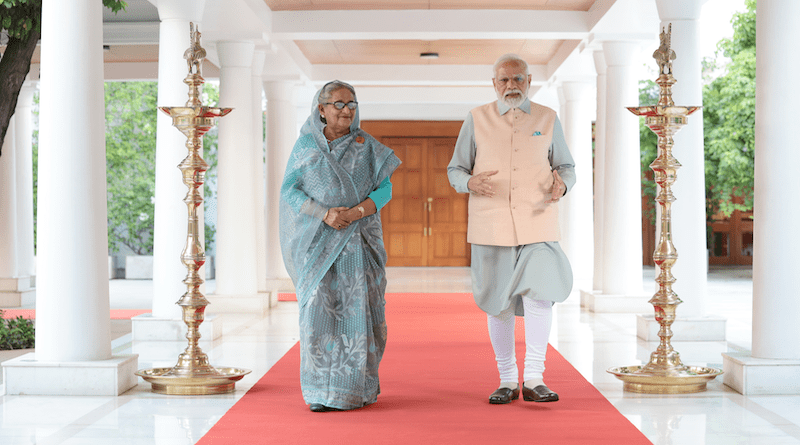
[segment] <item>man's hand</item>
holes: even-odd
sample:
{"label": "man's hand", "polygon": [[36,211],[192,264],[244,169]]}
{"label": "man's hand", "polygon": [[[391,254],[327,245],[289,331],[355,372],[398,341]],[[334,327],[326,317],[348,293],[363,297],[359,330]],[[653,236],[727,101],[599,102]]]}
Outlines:
{"label": "man's hand", "polygon": [[330,208],[324,220],[324,222],[333,228],[339,230],[347,228],[352,221],[352,219],[347,216],[348,207],[334,207],[334,208]]}
{"label": "man's hand", "polygon": [[566,186],[559,174],[557,170],[552,171],[554,179],[553,185],[551,189],[551,199],[544,202],[547,203],[554,203],[559,201],[566,191]]}
{"label": "man's hand", "polygon": [[469,180],[467,185],[469,190],[480,196],[491,197],[495,195],[490,181],[490,177],[498,173],[498,171],[487,171],[474,176]]}

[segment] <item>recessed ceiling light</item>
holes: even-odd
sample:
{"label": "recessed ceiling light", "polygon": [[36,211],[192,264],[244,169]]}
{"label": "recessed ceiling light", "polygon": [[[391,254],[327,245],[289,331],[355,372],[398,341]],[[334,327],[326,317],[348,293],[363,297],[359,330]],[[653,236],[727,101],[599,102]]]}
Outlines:
{"label": "recessed ceiling light", "polygon": [[440,55],[436,52],[422,52],[424,53],[420,53],[420,58],[427,59],[437,59],[439,56]]}

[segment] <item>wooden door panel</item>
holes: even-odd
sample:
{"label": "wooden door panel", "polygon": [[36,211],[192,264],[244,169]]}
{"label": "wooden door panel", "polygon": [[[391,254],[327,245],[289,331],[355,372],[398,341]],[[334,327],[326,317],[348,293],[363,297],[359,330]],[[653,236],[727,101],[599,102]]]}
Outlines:
{"label": "wooden door panel", "polygon": [[452,157],[455,145],[456,138],[430,138],[428,142],[428,199],[431,204],[429,208],[429,232],[431,245],[429,250],[428,265],[433,266],[469,266],[470,262],[469,250],[466,246],[467,218],[466,208],[467,194],[457,194],[450,184],[447,174],[447,167]]}
{"label": "wooden door panel", "polygon": [[362,128],[393,149],[402,162],[392,177],[393,188],[392,199],[381,211],[386,249],[388,256],[387,266],[470,266],[470,249],[466,239],[467,217],[467,195],[456,193],[449,184],[446,169],[450,161],[461,124],[460,122],[412,122],[370,121],[362,122]]}
{"label": "wooden door panel", "polygon": [[427,225],[424,201],[426,182],[424,167],[425,140],[418,138],[406,138],[384,137],[380,141],[393,149],[402,162],[392,177],[393,191],[391,200],[382,210],[384,237],[388,257],[387,266],[425,266],[428,253],[428,245],[424,235]]}

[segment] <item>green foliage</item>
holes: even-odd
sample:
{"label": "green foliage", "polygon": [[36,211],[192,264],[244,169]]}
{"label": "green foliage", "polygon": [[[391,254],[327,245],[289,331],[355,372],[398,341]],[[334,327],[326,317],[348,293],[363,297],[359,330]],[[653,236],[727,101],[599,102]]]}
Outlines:
{"label": "green foliage", "polygon": [[120,245],[126,246],[138,255],[151,255],[153,250],[153,236],[155,189],[156,112],[157,82],[105,82],[107,187],[108,197],[108,228],[109,250],[115,253]]}
{"label": "green foliage", "polygon": [[[732,20],[734,31],[732,39],[723,39],[718,45],[718,51],[731,59],[725,73],[705,86],[703,91],[704,113],[705,162],[707,213],[709,219],[719,213],[727,217],[735,210],[749,211],[753,208],[753,199],[755,138],[755,82],[756,60],[755,34],[756,0],[746,0],[747,11],[735,14]],[[738,197],[741,203],[734,203],[734,197]]]}
{"label": "green foliage", "polygon": [[[656,210],[654,199],[656,195],[656,185],[653,180],[653,176],[650,165],[657,156],[657,135],[645,125],[645,118],[641,117],[639,122],[640,144],[640,157],[642,192],[643,196],[647,197],[643,209],[643,217],[647,218],[651,224],[655,224]],[[659,94],[659,87],[654,81],[650,80],[639,81],[639,106],[653,105],[657,103]]]}
{"label": "green foliage", "polygon": [[15,319],[3,319],[3,310],[0,310],[0,350],[26,349],[34,347],[35,341],[35,330],[33,322],[20,316]]}
{"label": "green foliage", "polygon": [[25,41],[32,30],[39,31],[41,24],[41,14],[42,0],[0,0],[0,29],[7,31],[9,37]]}
{"label": "green foliage", "polygon": [[37,227],[38,195],[38,145],[39,129],[38,125],[40,96],[38,91],[34,93],[33,102],[33,106],[32,111],[34,120],[32,138],[32,155],[33,173],[32,177],[33,181],[33,208],[34,252],[36,252],[37,232]]}
{"label": "green foliage", "polygon": [[[216,126],[204,135],[204,151],[203,158],[208,163],[209,167],[206,173],[206,185],[204,188],[204,200],[208,201],[216,198],[217,169],[218,127]],[[217,85],[207,83],[204,86],[202,100],[204,105],[213,107],[218,106],[219,100],[219,89]],[[215,238],[216,228],[216,223],[207,221],[205,225],[205,248],[207,252],[212,249]]]}
{"label": "green foliage", "polygon": [[[155,189],[155,166],[157,107],[157,82],[107,82],[105,89],[106,117],[106,139],[109,252],[117,252],[123,245],[140,255],[151,255],[153,250]],[[206,175],[207,182],[216,180],[217,151],[217,132],[214,128],[204,138],[204,158],[209,165],[209,170]],[[218,88],[213,85],[206,85],[204,89],[204,105],[216,106],[219,98]],[[214,224],[205,224],[206,251],[210,249],[214,241],[215,229]],[[207,185],[204,192],[205,199],[214,198],[214,192]],[[176,168],[176,179],[180,173]]]}
{"label": "green foliage", "polygon": [[[41,25],[41,20],[42,0],[0,0],[0,30],[6,30],[10,37],[22,40],[26,40],[31,30],[40,31]],[[121,0],[103,0],[103,5],[111,10],[115,13],[127,7],[126,1]]]}

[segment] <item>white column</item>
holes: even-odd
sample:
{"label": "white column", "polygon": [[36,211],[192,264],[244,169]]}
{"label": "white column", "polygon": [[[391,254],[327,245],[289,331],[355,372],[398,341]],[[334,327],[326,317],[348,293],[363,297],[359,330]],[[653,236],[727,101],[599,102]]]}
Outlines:
{"label": "white column", "polygon": [[[102,40],[102,6],[91,0],[79,0],[68,6],[55,0],[43,4],[38,189],[38,263],[39,269],[37,309],[36,354],[39,360],[102,360],[111,357],[107,258],[108,254],[107,225]],[[67,106],[82,111],[65,118],[63,110]],[[85,49],[79,52],[71,50],[75,45]]]}
{"label": "white column", "polygon": [[561,87],[564,97],[564,113],[562,123],[567,144],[575,162],[576,184],[565,197],[560,209],[567,217],[567,232],[562,234],[562,238],[566,253],[572,266],[574,278],[574,290],[591,289],[593,269],[593,244],[592,161],[591,126],[592,123],[591,96],[592,90],[587,82],[575,81],[565,81]]}
{"label": "white column", "polygon": [[754,243],[753,284],[753,319],[752,354],[724,354],[724,382],[742,394],[800,394],[800,345],[796,340],[800,335],[800,325],[797,321],[800,305],[796,290],[796,253],[800,247],[800,234],[786,223],[800,219],[800,208],[795,203],[800,187],[799,181],[787,179],[796,177],[794,169],[800,161],[800,152],[796,150],[794,113],[796,98],[800,97],[800,87],[795,76],[800,69],[800,55],[796,52],[786,51],[785,38],[796,30],[796,19],[800,14],[800,3],[792,0],[775,0],[770,2],[759,2],[757,6],[756,33],[756,75],[759,80],[756,86]]}
{"label": "white column", "polygon": [[[707,272],[708,266],[706,232],[703,120],[702,109],[689,116],[689,123],[674,136],[674,156],[682,166],[678,171],[677,179],[672,188],[676,199],[671,208],[673,242],[678,253],[678,259],[671,270],[677,280],[673,285],[673,289],[683,301],[677,312],[678,317],[696,317],[703,316],[707,290]],[[701,7],[707,0],[656,0],[661,24],[665,31],[672,23],[671,46],[678,58],[672,62],[673,74],[677,82],[672,88],[674,104],[689,106],[702,105],[701,57],[699,47],[698,19]],[[661,206],[655,206],[659,212]]]}
{"label": "white column", "polygon": [[18,249],[17,188],[16,172],[17,168],[16,154],[15,122],[16,118],[12,116],[4,139],[2,143],[3,150],[0,156],[0,209],[3,209],[0,213],[0,304],[17,307],[21,305],[19,290],[28,290],[30,284],[20,283],[17,256]]}
{"label": "white column", "polygon": [[[153,280],[153,299],[152,318],[180,320],[182,312],[176,302],[186,290],[186,285],[182,282],[188,271],[179,259],[185,245],[187,233],[187,208],[183,201],[188,189],[183,183],[181,173],[177,166],[187,156],[186,137],[173,126],[171,118],[159,111],[157,119],[155,190]],[[198,25],[203,12],[204,0],[159,0],[157,4],[160,20],[159,33],[158,106],[183,106],[188,100],[188,86],[182,82],[188,73],[187,61],[182,57],[190,43],[189,29],[191,21]]]}
{"label": "white column", "polygon": [[253,149],[256,187],[255,189],[256,235],[257,274],[258,292],[263,293],[269,291],[267,275],[267,267],[266,200],[265,144],[264,133],[264,114],[262,98],[263,91],[262,76],[266,56],[264,51],[254,51],[251,81],[252,85]]}
{"label": "white column", "polygon": [[753,353],[755,357],[779,359],[800,359],[800,343],[786,340],[800,338],[800,326],[794,316],[800,312],[800,303],[795,291],[795,277],[796,253],[800,247],[800,234],[795,230],[787,230],[787,222],[800,218],[800,206],[792,205],[800,189],[800,182],[786,180],[795,176],[792,172],[800,158],[795,142],[796,138],[793,116],[800,90],[795,73],[800,72],[800,56],[795,52],[785,55],[785,36],[796,29],[796,17],[800,16],[800,3],[787,0],[760,3],[757,8],[757,50],[756,120],[755,131],[756,143],[754,239],[753,296]]}
{"label": "white column", "polygon": [[[267,99],[267,206],[268,210],[267,221],[267,242],[268,254],[267,268],[269,279],[287,281],[288,277],[281,254],[278,217],[278,212],[280,201],[280,190],[285,170],[291,150],[297,138],[297,115],[294,103],[294,84],[287,81],[264,81],[264,87]],[[308,109],[310,113],[310,103]]]}
{"label": "white column", "polygon": [[604,189],[606,118],[606,95],[607,81],[605,60],[602,51],[596,50],[593,55],[597,77],[597,108],[595,124],[594,169],[594,246],[593,285],[590,291],[594,289],[598,290],[602,289],[604,265],[603,256],[603,247]]}
{"label": "white column", "polygon": [[604,200],[605,208],[603,226],[604,257],[603,294],[632,295],[642,293],[641,191],[638,119],[624,107],[638,106],[638,85],[632,69],[633,57],[639,52],[639,45],[632,42],[603,42],[603,49],[607,66],[606,147],[605,155]]}
{"label": "white column", "polygon": [[34,277],[36,269],[34,249],[33,210],[33,182],[32,141],[33,123],[32,112],[34,95],[38,88],[33,81],[26,81],[21,88],[14,116],[15,124],[15,140],[17,170],[16,174],[17,184],[17,194],[18,262],[20,276]]}
{"label": "white column", "polygon": [[3,147],[3,153],[0,157],[0,231],[0,299],[0,307],[17,307],[34,303],[35,295],[33,284],[35,272],[33,217],[32,118],[31,112],[33,95],[37,89],[29,80],[24,83],[19,95],[14,115],[10,121]]}
{"label": "white column", "polygon": [[595,158],[595,170],[602,170],[602,235],[602,287],[591,292],[581,292],[581,305],[594,312],[617,312],[640,313],[653,310],[642,287],[641,193],[638,119],[624,107],[638,105],[638,83],[633,73],[633,60],[640,50],[638,42],[618,41],[605,41],[602,45],[606,68],[606,103],[604,116],[605,122],[604,153],[599,162]]}
{"label": "white column", "polygon": [[248,297],[256,295],[258,291],[257,281],[255,188],[256,188],[252,134],[252,67],[254,48],[253,41],[221,41],[216,44],[220,62],[220,106],[233,108],[231,114],[219,120],[218,185],[218,216],[216,270],[216,296]]}
{"label": "white column", "polygon": [[[36,352],[4,364],[6,394],[90,394],[117,395],[136,385],[136,356],[116,357],[111,355],[107,255],[108,257],[104,117],[102,35],[102,4],[93,0],[77,0],[70,2],[47,0],[43,2],[42,21],[41,86],[38,185],[38,252]],[[81,110],[77,113],[65,114],[65,110]]]}

